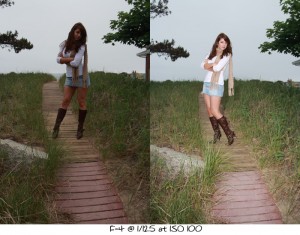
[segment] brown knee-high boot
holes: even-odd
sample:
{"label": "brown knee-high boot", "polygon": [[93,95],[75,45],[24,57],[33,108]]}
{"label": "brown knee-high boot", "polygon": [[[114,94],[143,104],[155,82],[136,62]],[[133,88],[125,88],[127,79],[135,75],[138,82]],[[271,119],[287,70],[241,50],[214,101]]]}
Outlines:
{"label": "brown knee-high boot", "polygon": [[87,111],[88,110],[80,110],[79,108],[78,124],[77,135],[77,139],[79,139],[83,137],[83,130],[84,132],[83,125],[86,117]]}
{"label": "brown knee-high boot", "polygon": [[55,124],[53,130],[52,134],[52,138],[57,138],[58,136],[59,130],[61,123],[63,120],[65,116],[67,110],[62,108],[59,108],[58,111]]}
{"label": "brown knee-high boot", "polygon": [[214,134],[213,141],[211,142],[216,143],[218,139],[219,141],[221,137],[221,132],[219,127],[218,120],[213,116],[211,117],[209,117],[212,127],[214,131]]}
{"label": "brown knee-high boot", "polygon": [[228,145],[231,145],[234,141],[234,137],[236,137],[234,132],[230,129],[227,121],[225,116],[223,116],[219,119],[217,119],[218,122],[221,126],[224,131],[225,135],[226,134],[228,141]]}

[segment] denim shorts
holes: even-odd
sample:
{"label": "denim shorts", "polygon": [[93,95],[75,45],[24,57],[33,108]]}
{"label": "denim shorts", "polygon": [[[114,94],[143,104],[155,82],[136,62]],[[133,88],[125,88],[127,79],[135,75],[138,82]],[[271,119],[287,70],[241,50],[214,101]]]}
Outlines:
{"label": "denim shorts", "polygon": [[[79,87],[83,87],[83,77],[81,74],[78,79],[78,80],[73,82],[72,79],[72,77],[66,77],[65,83],[64,86]],[[89,74],[86,81],[86,87],[89,87],[90,85],[90,79]]]}
{"label": "denim shorts", "polygon": [[202,93],[205,94],[209,95],[210,96],[216,96],[223,97],[224,90],[224,86],[222,85],[217,85],[217,87],[213,89],[211,89],[210,84],[212,84],[208,82],[204,82],[203,87]]}

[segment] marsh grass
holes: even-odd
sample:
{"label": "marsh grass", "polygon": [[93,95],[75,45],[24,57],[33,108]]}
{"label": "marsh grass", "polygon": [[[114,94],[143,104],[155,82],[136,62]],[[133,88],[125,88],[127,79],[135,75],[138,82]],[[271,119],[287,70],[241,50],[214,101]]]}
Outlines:
{"label": "marsh grass", "polygon": [[300,89],[292,87],[282,82],[271,82],[254,80],[246,81],[237,80],[235,83],[235,96],[232,98],[224,97],[224,105],[231,118],[237,125],[245,140],[253,146],[255,146],[256,152],[256,157],[260,166],[266,173],[270,187],[278,202],[283,205],[281,209],[286,223],[293,222],[299,223],[299,216],[300,208],[298,203],[300,199],[299,195],[300,175]]}
{"label": "marsh grass", "polygon": [[[91,83],[87,97],[87,106],[88,112],[85,125],[85,135],[91,136],[94,141],[94,145],[98,148],[101,155],[114,179],[114,183],[117,187],[123,200],[130,223],[145,223],[149,222],[149,140],[149,83],[142,80],[132,79],[124,74],[97,72],[90,73]],[[78,110],[76,94],[72,101],[72,107],[76,114]],[[60,80],[60,85],[63,86],[65,77]]]}
{"label": "marsh grass", "polygon": [[199,169],[187,177],[181,172],[174,178],[165,177],[165,162],[154,156],[151,159],[151,174],[150,178],[151,192],[150,203],[152,223],[209,223],[213,220],[210,217],[209,212],[211,205],[211,200],[214,189],[214,184],[217,176],[222,170],[223,158],[203,139],[199,117],[198,102],[198,96],[201,86],[201,82],[187,82],[179,81],[177,82],[168,81],[164,82],[151,82],[150,89],[150,143],[161,147],[167,146],[184,153],[195,154],[201,156],[205,163],[204,169]]}
{"label": "marsh grass", "polygon": [[12,73],[8,74],[0,74],[0,138],[7,138],[32,146],[38,146],[43,148],[49,155],[48,160],[36,159],[30,165],[26,160],[9,158],[8,154],[4,149],[0,148],[0,223],[50,223],[57,222],[57,216],[55,211],[52,206],[53,184],[55,177],[55,172],[59,164],[59,158],[63,155],[63,150],[54,142],[48,139],[48,134],[45,128],[42,113],[42,87],[44,83],[55,79],[51,76],[46,74],[36,73],[31,73],[21,74]]}

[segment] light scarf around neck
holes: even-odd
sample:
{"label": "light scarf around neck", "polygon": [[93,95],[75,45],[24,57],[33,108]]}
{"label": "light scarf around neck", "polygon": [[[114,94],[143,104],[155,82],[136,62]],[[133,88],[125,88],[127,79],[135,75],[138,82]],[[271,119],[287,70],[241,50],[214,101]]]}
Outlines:
{"label": "light scarf around neck", "polygon": [[[83,67],[83,88],[86,88],[86,84],[88,73],[88,66],[87,68],[88,61],[87,44],[85,44],[84,58]],[[76,82],[78,82],[79,76],[79,71],[78,67],[72,67],[72,79],[73,85]],[[76,51],[74,50],[72,50],[70,56],[74,58],[76,54]]]}
{"label": "light scarf around neck", "polygon": [[[230,54],[229,64],[229,68],[228,85],[228,94],[229,96],[233,96],[234,94],[234,86],[233,69],[232,57]],[[219,84],[218,85],[220,73],[225,69],[225,65],[220,72],[213,72],[211,79],[211,85],[210,89],[217,89]],[[215,63],[217,63],[220,61],[221,57],[222,54],[220,54],[218,53],[216,58]]]}

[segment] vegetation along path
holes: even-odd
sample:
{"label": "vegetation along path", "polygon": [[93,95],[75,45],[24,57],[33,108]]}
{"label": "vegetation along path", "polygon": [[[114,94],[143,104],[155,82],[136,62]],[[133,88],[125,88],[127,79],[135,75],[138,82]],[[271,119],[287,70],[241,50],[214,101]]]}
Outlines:
{"label": "vegetation along path", "polygon": [[[277,223],[282,223],[282,218],[280,212],[267,188],[257,167],[255,162],[251,156],[250,147],[240,142],[239,138],[236,138],[234,143],[230,146],[226,145],[227,141],[226,136],[222,130],[221,141],[215,144],[215,148],[220,150],[220,151],[227,159],[229,164],[228,171],[226,169],[216,184],[217,189],[213,197],[214,204],[212,208],[212,216],[218,220],[227,223],[245,223],[249,224],[256,223],[262,223],[266,224]],[[204,100],[202,94],[199,97],[199,115],[204,133],[208,140],[213,138],[213,133],[210,122],[207,115]],[[239,137],[239,133],[235,134]]]}
{"label": "vegetation along path", "polygon": [[[70,214],[75,223],[103,224],[120,223],[127,223],[127,218],[125,214],[121,200],[107,172],[103,162],[100,161],[99,153],[93,146],[85,136],[81,140],[76,140],[77,118],[69,108],[61,126],[58,141],[62,142],[67,151],[67,153],[63,161],[62,167],[58,170],[57,175],[56,195],[55,200],[57,208],[60,213],[65,213]],[[46,83],[43,88],[43,112],[46,125],[51,134],[56,117],[57,112],[63,97],[57,81]]]}

